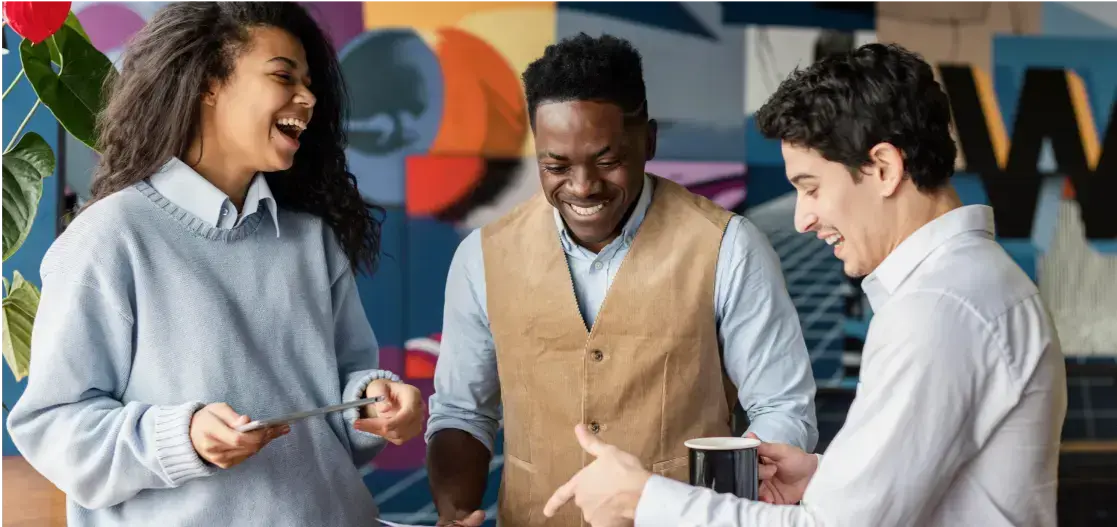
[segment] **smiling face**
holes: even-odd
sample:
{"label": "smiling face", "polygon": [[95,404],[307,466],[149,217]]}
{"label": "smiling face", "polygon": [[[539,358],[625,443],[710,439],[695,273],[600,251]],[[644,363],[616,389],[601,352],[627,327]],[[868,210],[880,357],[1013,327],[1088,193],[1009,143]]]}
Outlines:
{"label": "smiling face", "polygon": [[889,145],[879,145],[870,156],[875,160],[885,160],[862,169],[857,179],[845,165],[825,159],[816,151],[783,142],[782,149],[788,178],[796,189],[795,227],[800,232],[812,232],[832,246],[836,257],[843,261],[845,274],[854,277],[868,275],[881,263],[898,242],[895,238],[892,226],[900,221],[893,202],[889,200],[902,180],[902,167],[898,151]]}
{"label": "smiling face", "polygon": [[543,189],[549,201],[559,212],[576,242],[597,253],[618,235],[642,189],[646,161],[655,155],[655,121],[627,122],[621,108],[611,103],[587,101],[567,101],[540,103],[535,112],[535,143]]}
{"label": "smiling face", "polygon": [[[223,155],[235,164],[247,167],[252,171],[276,172],[290,168],[299,147],[298,137],[311,120],[316,99],[311,92],[306,55],[302,44],[287,31],[271,27],[252,28],[250,43],[235,59],[233,72],[225,82],[215,84],[203,98],[203,129],[215,138]],[[202,144],[203,154],[208,145]]]}

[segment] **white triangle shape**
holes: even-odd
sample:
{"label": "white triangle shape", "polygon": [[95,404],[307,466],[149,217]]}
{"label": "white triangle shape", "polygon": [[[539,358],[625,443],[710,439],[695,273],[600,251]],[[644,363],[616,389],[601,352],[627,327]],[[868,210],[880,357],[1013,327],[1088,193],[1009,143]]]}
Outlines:
{"label": "white triangle shape", "polygon": [[1051,173],[1052,174],[1057,173],[1058,168],[1052,146],[1049,138],[1044,138],[1041,146],[1040,155],[1037,161],[1037,165],[1036,167],[1039,172],[1045,174]]}

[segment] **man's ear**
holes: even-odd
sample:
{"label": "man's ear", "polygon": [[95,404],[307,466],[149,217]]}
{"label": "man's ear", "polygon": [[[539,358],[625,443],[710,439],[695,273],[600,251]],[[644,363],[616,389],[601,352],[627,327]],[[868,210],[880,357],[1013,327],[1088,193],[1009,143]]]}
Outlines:
{"label": "man's ear", "polygon": [[905,170],[903,156],[899,149],[889,143],[879,143],[869,151],[870,163],[866,168],[869,173],[869,177],[875,178],[880,185],[882,197],[890,197],[897,191],[905,176]]}
{"label": "man's ear", "polygon": [[649,119],[646,127],[647,131],[646,144],[646,157],[645,161],[650,161],[655,157],[657,144],[657,138],[658,124],[655,119]]}

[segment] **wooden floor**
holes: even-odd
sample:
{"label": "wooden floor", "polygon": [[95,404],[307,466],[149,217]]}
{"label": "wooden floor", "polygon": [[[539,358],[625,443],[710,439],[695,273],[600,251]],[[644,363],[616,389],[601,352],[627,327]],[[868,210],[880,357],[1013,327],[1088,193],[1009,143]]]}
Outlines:
{"label": "wooden floor", "polygon": [[32,468],[21,456],[4,456],[2,468],[3,474],[3,527],[53,527],[66,525],[66,506],[64,494]]}

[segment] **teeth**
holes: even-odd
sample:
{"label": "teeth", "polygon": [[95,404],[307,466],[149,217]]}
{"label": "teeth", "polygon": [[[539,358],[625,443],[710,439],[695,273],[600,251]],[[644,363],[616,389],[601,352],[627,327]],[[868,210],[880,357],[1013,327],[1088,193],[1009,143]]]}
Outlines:
{"label": "teeth", "polygon": [[838,234],[834,234],[824,240],[830,245],[840,244],[843,239],[842,236]]}
{"label": "teeth", "polygon": [[293,127],[300,131],[300,132],[305,130],[307,126],[305,122],[301,120],[296,118],[282,118],[277,121],[277,124],[289,126]]}
{"label": "teeth", "polygon": [[279,123],[282,124],[296,127],[301,130],[306,130],[306,123],[300,119],[294,118],[284,118],[279,120]]}
{"label": "teeth", "polygon": [[592,207],[581,207],[573,205],[568,203],[569,207],[577,214],[581,216],[589,216],[594,214],[603,209],[608,202],[603,202],[599,204]]}

